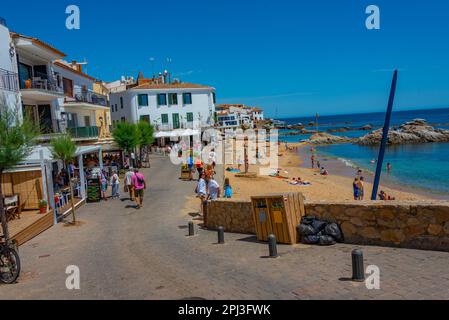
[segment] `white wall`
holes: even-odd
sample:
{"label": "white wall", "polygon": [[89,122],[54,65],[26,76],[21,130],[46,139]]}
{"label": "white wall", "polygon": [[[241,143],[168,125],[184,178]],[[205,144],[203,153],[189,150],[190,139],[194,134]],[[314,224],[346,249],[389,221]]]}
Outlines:
{"label": "white wall", "polygon": [[[0,24],[0,68],[10,72],[17,73],[17,67],[16,54],[11,58],[10,51],[10,45],[11,41],[9,29],[6,27]],[[21,98],[19,92],[9,91],[2,87],[4,87],[3,83],[0,83],[0,104],[5,105],[11,110],[16,111],[20,117],[22,117]],[[18,78],[16,78],[17,83],[16,84],[18,88]]]}
{"label": "white wall", "polygon": [[[183,123],[187,121],[187,113],[193,113],[194,121],[199,121],[200,115],[202,123],[210,119],[213,123],[213,117],[215,110],[215,106],[213,102],[212,89],[187,89],[157,90],[131,89],[125,92],[111,94],[110,98],[111,106],[111,116],[113,121],[120,121],[123,116],[126,121],[134,123],[140,120],[140,117],[149,115],[152,124],[162,124],[161,119],[161,114],[168,114],[169,126],[173,126],[173,119],[172,114],[177,113],[180,115],[180,122]],[[157,106],[157,94],[167,94],[167,103],[168,103],[168,93],[176,93],[178,98],[178,105]],[[138,107],[138,94],[148,94],[148,106]],[[192,105],[183,105],[183,93],[192,93]],[[124,107],[121,110],[120,97],[123,97]],[[117,105],[117,112],[115,112],[115,105]]]}

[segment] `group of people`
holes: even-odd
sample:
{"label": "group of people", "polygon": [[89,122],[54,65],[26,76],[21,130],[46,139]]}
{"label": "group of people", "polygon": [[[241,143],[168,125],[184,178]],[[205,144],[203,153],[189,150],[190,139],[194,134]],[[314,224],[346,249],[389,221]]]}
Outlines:
{"label": "group of people", "polygon": [[[145,191],[147,187],[146,182],[144,174],[139,171],[136,167],[135,169],[130,169],[126,172],[124,180],[124,189],[125,193],[129,193],[129,200],[136,202],[136,209],[140,209],[143,205],[144,189]],[[119,175],[117,171],[113,171],[109,178],[105,170],[103,170],[100,177],[101,183],[102,199],[107,202],[107,196],[108,186],[111,185],[111,199],[120,199],[120,179]]]}
{"label": "group of people", "polygon": [[[212,174],[204,172],[200,173],[200,178],[196,187],[195,192],[197,194],[197,198],[199,198],[201,202],[201,214],[204,214],[203,209],[203,205],[205,201],[215,200],[219,199],[222,195],[222,190],[218,182],[214,178]],[[223,198],[232,198],[233,193],[229,178],[226,178],[224,184],[224,191]]]}
{"label": "group of people", "polygon": [[365,183],[364,178],[363,176],[357,176],[354,181],[353,184],[353,190],[354,200],[358,200],[360,201],[364,200],[364,195],[365,193],[364,186],[365,188],[364,181]]}

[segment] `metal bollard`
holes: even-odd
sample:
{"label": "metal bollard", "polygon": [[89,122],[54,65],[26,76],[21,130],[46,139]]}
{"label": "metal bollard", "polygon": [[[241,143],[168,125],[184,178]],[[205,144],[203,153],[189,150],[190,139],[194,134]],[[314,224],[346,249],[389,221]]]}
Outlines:
{"label": "metal bollard", "polygon": [[352,252],[352,265],[353,273],[352,280],[357,282],[361,282],[365,281],[364,264],[363,256],[363,252],[361,250],[357,249]]}
{"label": "metal bollard", "polygon": [[195,234],[194,225],[195,224],[191,221],[188,226],[189,228],[189,236],[194,236]]}
{"label": "metal bollard", "polygon": [[269,253],[269,257],[272,258],[276,258],[278,257],[277,248],[277,243],[276,236],[272,234],[268,236]]}
{"label": "metal bollard", "polygon": [[224,232],[224,228],[220,226],[218,229],[218,244],[223,244],[225,243]]}

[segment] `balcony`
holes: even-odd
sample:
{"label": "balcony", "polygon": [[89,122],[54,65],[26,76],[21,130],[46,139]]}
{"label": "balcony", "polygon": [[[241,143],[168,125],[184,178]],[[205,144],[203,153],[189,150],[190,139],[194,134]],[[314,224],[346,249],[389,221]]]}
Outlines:
{"label": "balcony", "polygon": [[39,101],[51,101],[63,97],[63,91],[62,87],[58,86],[56,81],[53,77],[43,73],[38,72],[34,72],[32,79],[26,79],[21,81],[21,89],[23,99],[29,99]]}
{"label": "balcony", "polygon": [[92,110],[96,110],[100,109],[109,110],[107,96],[88,90],[76,88],[75,89],[73,97],[66,97],[65,100],[64,107],[71,107],[78,108],[82,107],[86,109]]}
{"label": "balcony", "polygon": [[67,128],[67,133],[69,133],[73,139],[78,140],[94,140],[99,138],[99,128],[97,127],[77,127],[73,128]]}
{"label": "balcony", "polygon": [[0,68],[0,89],[1,89],[13,92],[18,92],[19,90],[19,85],[18,74],[10,71],[6,70]]}

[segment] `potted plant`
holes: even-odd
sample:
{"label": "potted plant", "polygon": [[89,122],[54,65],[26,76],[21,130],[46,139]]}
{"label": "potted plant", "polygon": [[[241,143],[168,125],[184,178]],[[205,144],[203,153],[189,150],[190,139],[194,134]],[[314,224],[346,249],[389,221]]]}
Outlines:
{"label": "potted plant", "polygon": [[42,199],[39,202],[39,209],[41,214],[45,214],[47,212],[47,208],[48,202],[46,200]]}

